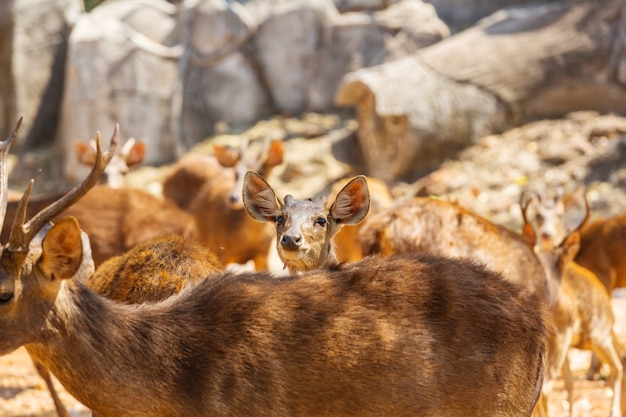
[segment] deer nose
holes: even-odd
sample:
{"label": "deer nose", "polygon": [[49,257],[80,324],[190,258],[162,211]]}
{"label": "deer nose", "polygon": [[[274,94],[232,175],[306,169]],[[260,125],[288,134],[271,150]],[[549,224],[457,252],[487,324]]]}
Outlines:
{"label": "deer nose", "polygon": [[298,250],[300,246],[302,238],[300,234],[284,234],[281,239],[280,243],[282,247],[288,250]]}
{"label": "deer nose", "polygon": [[240,196],[237,194],[231,194],[229,198],[230,202],[230,203],[235,204],[239,203],[240,199]]}

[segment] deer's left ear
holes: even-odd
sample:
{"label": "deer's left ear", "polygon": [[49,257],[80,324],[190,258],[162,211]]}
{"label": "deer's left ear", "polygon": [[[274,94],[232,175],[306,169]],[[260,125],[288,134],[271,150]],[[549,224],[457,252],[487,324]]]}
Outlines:
{"label": "deer's left ear", "polygon": [[75,217],[67,217],[56,224],[50,229],[44,238],[42,244],[42,254],[38,262],[39,267],[46,277],[53,279],[66,279],[70,278],[76,274],[81,264],[83,255],[83,245],[80,227]]}
{"label": "deer's left ear", "polygon": [[349,225],[356,224],[363,220],[369,211],[370,203],[370,199],[369,190],[365,176],[358,176],[351,180],[337,195],[333,204],[330,209],[330,215],[336,220],[338,224]]}

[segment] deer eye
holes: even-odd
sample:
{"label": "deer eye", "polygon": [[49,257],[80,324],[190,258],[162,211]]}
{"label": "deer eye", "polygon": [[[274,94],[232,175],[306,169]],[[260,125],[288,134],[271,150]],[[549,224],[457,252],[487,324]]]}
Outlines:
{"label": "deer eye", "polygon": [[284,223],[284,217],[281,215],[275,217],[275,223],[278,225],[280,225]]}
{"label": "deer eye", "polygon": [[315,220],[315,224],[321,226],[322,226],[326,225],[327,221],[325,218],[320,217]]}
{"label": "deer eye", "polygon": [[7,303],[11,301],[13,299],[14,295],[13,293],[8,293],[8,292],[6,293],[0,293],[0,304]]}

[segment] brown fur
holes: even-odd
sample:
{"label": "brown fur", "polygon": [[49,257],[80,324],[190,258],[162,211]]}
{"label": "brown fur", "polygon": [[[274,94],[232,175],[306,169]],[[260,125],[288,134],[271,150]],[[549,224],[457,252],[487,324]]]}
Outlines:
{"label": "brown fur", "polygon": [[597,219],[587,224],[581,231],[581,242],[580,249],[574,261],[595,273],[610,293],[616,288],[626,287],[626,258],[623,253],[626,246],[626,212],[609,218]]}
{"label": "brown fur", "polygon": [[429,198],[415,198],[398,202],[379,213],[373,214],[366,219],[360,231],[360,239],[364,255],[379,253],[386,255],[397,253],[426,252],[455,257],[467,257],[475,259],[500,272],[508,279],[521,284],[530,292],[539,294],[552,304],[557,285],[547,279],[541,264],[530,246],[524,240],[521,235],[495,224],[453,202]]}
{"label": "brown fur", "polygon": [[210,155],[204,155],[190,154],[183,157],[170,167],[162,181],[163,194],[165,198],[173,202],[182,209],[188,211],[194,198],[205,183],[215,178],[219,178],[219,175],[223,170],[216,158]]}
{"label": "brown fur", "polygon": [[269,144],[266,151],[254,156],[248,155],[246,139],[237,152],[219,146],[215,147],[217,158],[224,168],[218,177],[204,183],[188,209],[194,218],[196,228],[191,236],[203,244],[212,248],[216,253],[223,264],[234,263],[243,264],[252,259],[257,270],[267,269],[267,256],[272,238],[272,228],[266,224],[256,222],[247,215],[242,203],[243,177],[248,170],[254,170],[266,175],[283,160],[282,142],[276,141]]}
{"label": "brown fur", "polygon": [[87,285],[106,298],[131,303],[139,303],[149,301],[159,301],[177,293],[188,284],[202,279],[211,273],[217,272],[222,269],[221,265],[215,254],[199,244],[176,235],[168,235],[151,239],[136,246],[124,254],[105,261],[87,280]]}
{"label": "brown fur", "polygon": [[[60,282],[25,264],[22,276],[10,274],[24,289],[11,300],[0,303],[0,354],[25,344],[30,354],[49,367],[72,395],[102,417],[251,416],[444,416],[529,416],[535,403],[542,380],[545,349],[544,303],[494,273],[468,261],[424,255],[383,258],[373,257],[347,266],[319,270],[280,280],[264,273],[238,275],[223,273],[197,283],[162,302],[137,305],[121,305],[107,300],[73,279]],[[0,256],[0,265],[23,264],[6,249]],[[46,239],[51,246],[61,234],[52,228]],[[54,263],[45,269],[55,271]]]}
{"label": "brown fur", "polygon": [[[167,234],[175,234],[183,236],[193,223],[190,216],[170,202],[162,200],[142,190],[125,188],[113,189],[104,185],[99,185],[90,190],[84,197],[57,217],[72,216],[77,218],[82,228],[90,237],[96,267],[109,258],[121,255],[135,246],[151,238]],[[37,198],[29,203],[28,215],[32,216],[53,201],[57,200],[59,195]],[[13,220],[17,206],[17,202],[8,202],[6,219]],[[1,237],[2,241],[7,241],[10,230],[6,222]]]}

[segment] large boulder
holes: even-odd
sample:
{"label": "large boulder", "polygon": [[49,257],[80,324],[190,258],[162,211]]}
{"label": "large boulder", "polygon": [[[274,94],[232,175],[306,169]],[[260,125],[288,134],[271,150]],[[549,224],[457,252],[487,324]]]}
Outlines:
{"label": "large boulder", "polygon": [[83,2],[79,0],[8,0],[0,2],[0,133],[4,138],[13,127],[18,115],[24,115],[24,120],[21,131],[24,139],[18,143],[19,147],[42,144],[50,141],[58,121],[63,82],[63,67],[67,42],[71,29],[83,8]]}
{"label": "large boulder", "polygon": [[171,122],[172,104],[177,77],[177,64],[181,51],[176,45],[176,7],[163,0],[147,2],[139,0],[128,0],[123,2],[107,2],[79,18],[70,37],[62,113],[58,142],[64,155],[63,173],[70,180],[78,180],[84,173],[84,169],[77,165],[74,152],[74,142],[92,139],[96,131],[101,131],[105,139],[112,133],[116,123],[120,124],[120,138],[123,142],[131,136],[148,142],[145,164],[158,164],[171,160],[177,148]]}
{"label": "large boulder", "polygon": [[434,9],[430,4],[414,0],[403,0],[385,9],[372,13],[355,12],[336,15],[329,23],[319,49],[318,62],[309,92],[308,105],[309,110],[325,112],[335,109],[335,96],[342,79],[347,73],[361,68],[375,66],[414,53],[420,49],[435,43],[449,36],[450,32],[445,23],[438,18]]}

